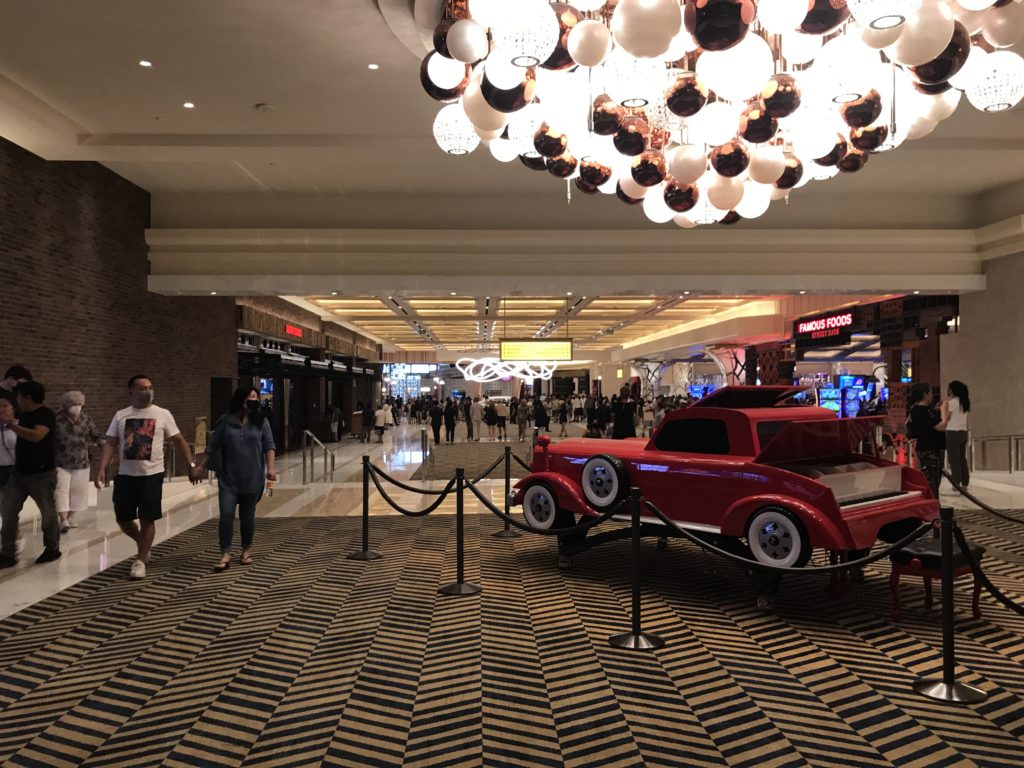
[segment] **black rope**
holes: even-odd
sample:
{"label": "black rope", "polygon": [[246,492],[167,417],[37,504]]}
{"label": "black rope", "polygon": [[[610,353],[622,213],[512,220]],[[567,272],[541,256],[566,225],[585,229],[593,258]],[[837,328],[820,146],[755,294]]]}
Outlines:
{"label": "black rope", "polygon": [[875,553],[856,560],[824,566],[793,568],[764,564],[759,561],[741,557],[706,542],[668,518],[650,502],[644,499],[646,506],[667,525],[675,529],[685,538],[703,548],[725,558],[757,570],[776,573],[813,574],[818,573],[832,573],[857,568],[861,568],[891,555],[908,544],[920,538],[933,529],[933,523],[923,523],[920,527],[897,542]]}
{"label": "black rope", "polygon": [[973,555],[962,531],[959,526],[954,525],[953,531],[965,560],[976,577],[986,589],[996,600],[1020,615],[1024,615],[1024,606],[1018,605],[996,588],[981,569],[980,565]]}
{"label": "black rope", "polygon": [[604,522],[620,512],[628,499],[624,499],[598,517],[590,518],[583,522],[568,528],[536,529],[513,518],[495,506],[487,499],[473,486],[468,487],[481,503],[494,514],[503,520],[524,531],[543,535],[556,536],[568,535],[585,532],[591,528]]}
{"label": "black rope", "polygon": [[427,515],[436,510],[447,497],[457,482],[454,478],[450,481],[443,490],[439,492],[441,495],[427,507],[421,510],[415,511],[405,509],[392,500],[388,495],[381,484],[375,472],[371,472],[370,474],[375,486],[388,504],[394,509],[405,516],[412,517],[422,517]]}
{"label": "black rope", "polygon": [[402,482],[390,476],[373,464],[369,464],[372,475],[378,475],[394,485],[404,490],[424,495],[436,496],[446,494],[447,490],[438,491],[420,488],[415,487]]}
{"label": "black rope", "polygon": [[532,467],[523,460],[518,455],[512,454],[512,458],[524,469],[528,472],[533,472]]}
{"label": "black rope", "polygon": [[471,481],[467,481],[467,485],[471,485],[480,481],[489,475],[497,467],[504,462],[504,454],[501,454],[488,468],[477,477]]}
{"label": "black rope", "polygon": [[983,510],[1004,520],[1019,524],[1024,524],[1024,520],[1009,516],[995,509],[989,505],[983,502],[963,487],[955,483],[947,470],[943,469],[942,473],[950,482],[957,491]]}

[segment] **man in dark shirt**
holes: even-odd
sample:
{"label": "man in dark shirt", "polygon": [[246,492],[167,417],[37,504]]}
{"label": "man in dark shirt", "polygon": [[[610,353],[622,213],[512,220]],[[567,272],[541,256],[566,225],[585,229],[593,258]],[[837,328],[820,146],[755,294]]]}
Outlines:
{"label": "man in dark shirt", "polygon": [[33,380],[32,374],[24,366],[16,364],[8,368],[5,373],[3,380],[0,380],[0,395],[5,395],[14,400],[15,396],[14,391],[17,385],[23,382]]}
{"label": "man in dark shirt", "polygon": [[44,552],[37,558],[36,563],[50,562],[61,557],[59,546],[60,532],[54,497],[56,482],[54,446],[55,414],[42,404],[45,398],[45,388],[38,382],[29,381],[18,384],[15,390],[19,415],[16,422],[11,416],[5,424],[17,434],[15,468],[5,488],[0,509],[0,568],[11,567],[17,563],[15,552],[20,513],[27,498],[33,498],[39,509],[43,528]]}

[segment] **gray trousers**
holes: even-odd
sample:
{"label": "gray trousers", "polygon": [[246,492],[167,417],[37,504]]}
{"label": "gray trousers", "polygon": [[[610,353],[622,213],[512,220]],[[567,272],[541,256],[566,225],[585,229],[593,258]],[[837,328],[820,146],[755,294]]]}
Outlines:
{"label": "gray trousers", "polygon": [[947,458],[953,483],[962,487],[968,486],[970,481],[970,471],[967,456],[967,431],[946,431]]}
{"label": "gray trousers", "polygon": [[45,550],[59,551],[60,533],[59,520],[55,505],[56,470],[25,475],[15,470],[3,490],[2,502],[0,502],[0,519],[2,523],[0,530],[0,554],[13,557],[15,553],[15,544],[18,534],[19,516],[26,500],[31,497],[36,503],[40,511]]}

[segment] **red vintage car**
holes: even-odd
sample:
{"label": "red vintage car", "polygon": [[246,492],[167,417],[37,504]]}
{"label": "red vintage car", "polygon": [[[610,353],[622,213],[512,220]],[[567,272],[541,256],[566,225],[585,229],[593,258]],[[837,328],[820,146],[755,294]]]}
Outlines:
{"label": "red vintage car", "polygon": [[[535,450],[530,474],[516,484],[511,502],[522,505],[527,523],[539,529],[571,527],[579,516],[597,516],[622,500],[632,486],[677,524],[714,542],[746,543],[752,556],[762,563],[799,568],[808,562],[814,547],[848,555],[870,549],[878,539],[892,543],[938,515],[939,506],[921,472],[881,458],[874,438],[881,416],[840,420],[828,410],[792,402],[804,387],[725,387],[691,406],[671,412],[650,439],[569,439],[554,444],[542,437]],[[661,521],[644,509],[643,523],[661,525]],[[623,507],[621,519],[629,519],[628,509]]]}

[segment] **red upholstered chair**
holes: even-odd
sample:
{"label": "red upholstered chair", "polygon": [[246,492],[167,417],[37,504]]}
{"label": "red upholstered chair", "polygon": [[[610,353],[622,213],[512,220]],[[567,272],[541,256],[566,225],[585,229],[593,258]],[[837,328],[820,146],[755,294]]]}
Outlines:
{"label": "red upholstered chair", "polygon": [[[901,575],[918,576],[923,577],[925,590],[925,607],[928,611],[933,607],[932,580],[941,580],[941,556],[940,539],[935,537],[922,537],[891,555],[892,569],[890,580],[890,587],[893,608],[892,615],[893,620],[899,620],[901,613],[901,605],[899,591],[899,580]],[[954,542],[953,561],[955,579],[970,574],[971,570],[957,542]],[[979,604],[981,584],[975,575],[973,587],[972,613],[975,620],[981,616]],[[980,562],[985,550],[983,546],[970,544],[970,551],[976,562]]]}

